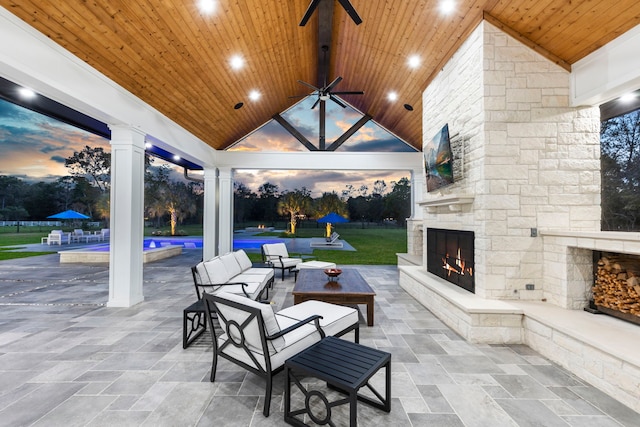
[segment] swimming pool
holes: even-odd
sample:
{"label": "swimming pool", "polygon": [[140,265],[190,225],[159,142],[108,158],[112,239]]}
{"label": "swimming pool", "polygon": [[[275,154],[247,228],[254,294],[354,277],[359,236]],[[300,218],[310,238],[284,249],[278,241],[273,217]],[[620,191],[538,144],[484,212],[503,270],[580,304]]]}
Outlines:
{"label": "swimming pool", "polygon": [[[143,239],[143,250],[147,250],[169,246],[182,246],[183,249],[202,249],[203,245],[203,241],[201,237],[154,237]],[[285,243],[285,239],[273,238],[233,238],[233,250],[243,249],[250,252],[259,251],[262,245],[266,243]],[[85,248],[84,250],[96,252],[109,252],[109,243],[105,244],[100,244]]]}

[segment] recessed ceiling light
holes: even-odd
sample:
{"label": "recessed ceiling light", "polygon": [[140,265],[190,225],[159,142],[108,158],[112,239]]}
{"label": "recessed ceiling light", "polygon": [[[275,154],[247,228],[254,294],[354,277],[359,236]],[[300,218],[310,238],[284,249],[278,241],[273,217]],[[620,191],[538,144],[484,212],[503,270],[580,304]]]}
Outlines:
{"label": "recessed ceiling light", "polygon": [[621,102],[626,103],[633,101],[638,96],[634,93],[629,93],[622,95],[619,99]]}
{"label": "recessed ceiling light", "polygon": [[29,99],[33,98],[37,95],[36,94],[33,90],[26,88],[22,87],[18,89],[18,92],[22,98]]}
{"label": "recessed ceiling light", "polygon": [[414,109],[412,105],[408,104],[404,104],[404,108],[409,111],[413,111]]}
{"label": "recessed ceiling light", "polygon": [[217,1],[215,0],[199,0],[198,3],[198,7],[201,12],[207,15],[213,14],[215,11],[217,5]]}
{"label": "recessed ceiling light", "polygon": [[417,55],[413,55],[409,57],[407,62],[409,67],[412,68],[416,68],[419,66],[421,61],[419,56]]}
{"label": "recessed ceiling light", "polygon": [[239,103],[235,104],[233,108],[237,110],[243,107],[244,103],[242,102],[237,102]]}
{"label": "recessed ceiling light", "polygon": [[249,94],[249,99],[252,101],[257,101],[261,96],[260,92],[256,90],[252,90]]}
{"label": "recessed ceiling light", "polygon": [[440,10],[443,14],[447,15],[454,11],[456,5],[454,0],[442,0],[440,4]]}
{"label": "recessed ceiling light", "polygon": [[391,91],[393,92],[389,92],[387,96],[388,100],[394,102],[392,101],[396,101],[398,99],[398,95],[397,92]]}
{"label": "recessed ceiling light", "polygon": [[178,155],[174,155],[173,158],[173,160],[178,161],[182,158]]}
{"label": "recessed ceiling light", "polygon": [[238,70],[244,67],[245,63],[245,61],[243,57],[239,55],[234,55],[230,60],[229,62],[232,69],[237,70]]}

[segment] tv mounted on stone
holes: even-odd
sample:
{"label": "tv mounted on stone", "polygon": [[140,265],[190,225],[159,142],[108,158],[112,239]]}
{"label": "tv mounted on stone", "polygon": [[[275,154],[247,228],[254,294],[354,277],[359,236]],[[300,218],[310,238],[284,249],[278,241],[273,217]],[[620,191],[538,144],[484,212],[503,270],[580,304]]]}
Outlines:
{"label": "tv mounted on stone", "polygon": [[448,124],[445,124],[443,128],[430,140],[423,144],[423,153],[427,187],[427,191],[430,192],[451,184],[454,182],[453,167],[453,155],[450,142]]}

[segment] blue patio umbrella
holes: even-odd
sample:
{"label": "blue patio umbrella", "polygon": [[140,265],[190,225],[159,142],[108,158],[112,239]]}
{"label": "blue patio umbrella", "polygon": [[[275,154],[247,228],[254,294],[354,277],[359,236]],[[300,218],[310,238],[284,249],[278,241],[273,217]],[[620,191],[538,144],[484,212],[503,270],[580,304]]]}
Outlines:
{"label": "blue patio umbrella", "polygon": [[332,212],[318,219],[317,218],[317,222],[322,223],[326,223],[326,236],[328,239],[331,235],[331,223],[342,223],[349,222],[349,220],[338,214],[334,212]]}
{"label": "blue patio umbrella", "polygon": [[332,212],[328,214],[318,219],[317,218],[317,222],[324,223],[342,223],[349,222],[349,220],[338,214],[334,212]]}
{"label": "blue patio umbrella", "polygon": [[73,210],[68,210],[52,215],[51,215],[46,218],[55,219],[89,219],[90,217],[88,216]]}

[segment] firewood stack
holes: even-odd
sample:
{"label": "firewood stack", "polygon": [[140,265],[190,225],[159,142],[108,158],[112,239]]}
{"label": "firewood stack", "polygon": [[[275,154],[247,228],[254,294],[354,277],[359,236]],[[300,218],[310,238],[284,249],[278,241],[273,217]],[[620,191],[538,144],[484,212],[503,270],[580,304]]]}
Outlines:
{"label": "firewood stack", "polygon": [[595,284],[593,288],[593,296],[595,305],[626,313],[640,317],[640,261],[636,258],[630,256],[609,254],[599,259],[598,264]]}

